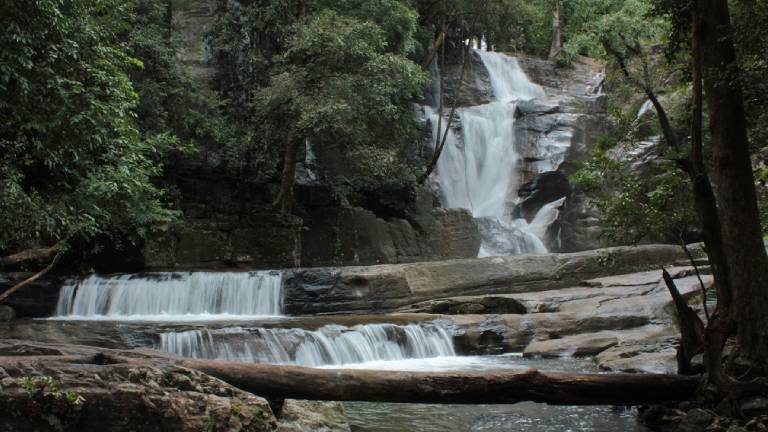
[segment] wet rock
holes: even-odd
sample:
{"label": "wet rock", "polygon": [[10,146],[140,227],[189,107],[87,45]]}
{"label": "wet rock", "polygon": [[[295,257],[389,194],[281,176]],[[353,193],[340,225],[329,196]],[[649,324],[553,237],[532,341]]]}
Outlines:
{"label": "wet rock", "polygon": [[632,349],[627,350],[626,347],[614,347],[604,351],[597,355],[595,359],[601,369],[619,372],[636,373],[677,373],[677,369],[676,350],[672,347],[651,347],[650,349],[659,349],[659,351],[636,351]]}
{"label": "wet rock", "polygon": [[565,174],[559,171],[543,173],[539,175],[531,182],[524,184],[519,190],[519,196],[523,199],[515,210],[518,214],[517,217],[523,217],[530,223],[542,207],[547,204],[570,195],[572,187]]}
{"label": "wet rock", "polygon": [[696,408],[689,411],[683,419],[678,429],[681,432],[704,432],[707,428],[715,419],[714,414],[706,410],[698,408]]}
{"label": "wet rock", "polygon": [[515,118],[517,119],[529,115],[536,115],[553,114],[561,112],[561,108],[558,104],[547,101],[531,100],[529,101],[520,101],[516,103],[515,110]]}
{"label": "wet rock", "polygon": [[763,415],[768,415],[768,398],[758,397],[754,398],[747,399],[741,402],[740,406],[740,410],[743,416],[747,418],[755,417]]}
{"label": "wet rock", "polygon": [[141,366],[121,364],[111,365],[81,364],[42,366],[27,364],[23,367],[5,366],[0,374],[5,376],[0,401],[5,409],[0,410],[0,419],[4,430],[23,431],[46,430],[69,431],[94,431],[99,430],[160,432],[168,431],[193,432],[205,430],[264,432],[277,430],[277,423],[266,401],[199,372],[170,366]]}
{"label": "wet rock", "polygon": [[[60,288],[66,277],[54,274],[41,279],[39,279],[26,286],[3,301],[4,305],[13,309],[16,317],[31,317],[35,318],[48,317],[54,312],[58,298]],[[8,289],[32,275],[31,273],[4,273],[0,279],[0,293]]]}
{"label": "wet rock", "polygon": [[460,58],[447,58],[446,64],[441,66],[441,72],[444,77],[444,96],[446,101],[456,101],[457,107],[465,107],[481,105],[489,103],[493,100],[493,92],[488,73],[481,60],[478,54],[472,51],[467,65],[464,69],[464,76],[463,80],[458,80],[461,76],[462,63]]}
{"label": "wet rock", "polygon": [[288,399],[284,401],[278,420],[279,424],[278,432],[350,432],[350,427],[347,415],[343,405],[338,402],[309,401],[305,400],[292,400]]}
{"label": "wet rock", "polygon": [[[437,298],[468,295],[509,294],[550,290],[578,285],[581,281],[603,275],[618,274],[677,261],[684,255],[678,246],[649,245],[636,247],[623,247],[569,254],[529,255],[481,258],[405,264],[358,267],[302,269],[287,274],[284,280],[286,312],[291,313],[334,313],[373,311],[391,311],[406,305]],[[605,307],[620,307],[620,302]]]}
{"label": "wet rock", "polygon": [[600,353],[606,349],[618,344],[618,338],[607,334],[582,334],[561,338],[538,341],[534,341],[525,348],[524,353],[524,357],[560,357],[565,356],[580,357],[591,356]]}
{"label": "wet rock", "polygon": [[13,320],[16,316],[16,312],[15,311],[12,307],[5,305],[0,305],[0,322],[5,321],[9,321]]}
{"label": "wet rock", "polygon": [[461,314],[522,314],[526,313],[526,308],[519,302],[512,298],[501,296],[464,296],[433,300],[417,303],[401,309],[400,312],[417,313],[444,314],[450,315]]}

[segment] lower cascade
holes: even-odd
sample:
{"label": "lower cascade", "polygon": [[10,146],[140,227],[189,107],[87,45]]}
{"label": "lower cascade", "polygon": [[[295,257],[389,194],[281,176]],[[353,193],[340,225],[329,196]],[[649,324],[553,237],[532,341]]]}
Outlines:
{"label": "lower cascade", "polygon": [[259,272],[219,273],[212,272],[160,273],[141,275],[124,275],[105,277],[93,275],[81,280],[69,280],[61,289],[54,318],[98,318],[121,319],[184,316],[271,316],[280,315],[282,311],[282,276],[280,272],[258,271]]}
{"label": "lower cascade", "polygon": [[238,327],[213,330],[206,329],[164,333],[160,334],[160,349],[178,355],[188,357],[277,364],[292,364],[313,367],[331,365],[342,365],[378,361],[396,361],[400,360],[455,356],[452,337],[442,326],[432,323],[406,325],[384,324],[369,324],[350,327],[338,325],[328,325],[313,331],[298,329],[260,329],[248,330]]}

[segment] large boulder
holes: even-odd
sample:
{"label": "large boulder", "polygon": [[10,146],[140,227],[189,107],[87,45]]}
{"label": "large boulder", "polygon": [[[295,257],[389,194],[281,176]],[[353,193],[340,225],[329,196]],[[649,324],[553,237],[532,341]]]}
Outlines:
{"label": "large boulder", "polygon": [[10,431],[94,431],[107,430],[116,432],[141,430],[145,432],[226,430],[236,432],[271,432],[277,430],[277,423],[266,400],[245,392],[202,373],[178,367],[123,364],[79,363],[46,365],[28,362],[23,365],[4,364],[0,371],[0,404],[4,407],[0,412],[0,429]]}
{"label": "large boulder", "polygon": [[350,427],[347,415],[343,404],[336,402],[297,400],[288,399],[283,402],[278,418],[279,422],[279,432],[350,432]]}

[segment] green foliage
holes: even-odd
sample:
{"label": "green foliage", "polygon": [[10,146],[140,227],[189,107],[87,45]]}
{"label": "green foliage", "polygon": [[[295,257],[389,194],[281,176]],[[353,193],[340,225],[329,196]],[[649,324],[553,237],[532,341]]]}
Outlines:
{"label": "green foliage", "polygon": [[137,96],[128,75],[143,65],[119,41],[118,34],[129,28],[130,4],[115,0],[86,1],[82,0],[22,2],[3,0],[0,24],[5,30],[0,35],[0,183],[3,206],[0,212],[0,250],[7,251],[39,244],[49,244],[78,234],[88,236],[103,232],[127,231],[134,227],[169,219],[174,215],[161,204],[162,192],[150,181],[161,173],[160,160],[164,152],[178,144],[175,138],[162,134],[143,139],[136,127]]}
{"label": "green foliage", "polygon": [[696,220],[692,205],[692,192],[687,176],[675,167],[670,160],[658,165],[656,175],[646,175],[632,171],[629,167],[629,163],[612,156],[609,152],[598,147],[591,158],[572,176],[572,180],[594,198],[593,202],[600,213],[600,222],[603,229],[602,235],[612,244],[636,244],[645,238],[658,239],[679,242],[682,235],[696,228]]}
{"label": "green foliage", "polygon": [[209,43],[222,73],[216,80],[227,99],[225,111],[237,129],[249,132],[239,140],[250,154],[259,157],[258,169],[266,174],[276,174],[284,148],[290,140],[301,143],[308,139],[322,160],[324,178],[341,197],[348,197],[371,189],[410,186],[415,183],[418,162],[410,157],[417,145],[417,132],[411,104],[420,98],[428,83],[428,76],[408,57],[425,48],[418,38],[417,12],[404,1],[345,0],[341,1],[318,0],[304,3],[263,0],[254,2],[230,2],[209,35]]}
{"label": "green foliage", "polygon": [[21,387],[31,398],[35,398],[43,400],[48,400],[63,404],[71,408],[79,409],[86,400],[76,392],[71,391],[63,392],[60,389],[60,383],[52,377],[48,376],[37,376],[33,377],[25,376],[21,378]]}
{"label": "green foliage", "polygon": [[623,58],[627,59],[643,54],[638,50],[648,45],[658,43],[663,35],[667,33],[666,21],[651,14],[652,9],[650,3],[645,0],[608,1],[596,0],[580,0],[571,4],[573,15],[571,36],[564,44],[563,49],[566,61],[571,62],[579,53],[599,58],[606,58],[606,49],[611,50]]}
{"label": "green foliage", "polygon": [[404,186],[415,181],[414,168],[407,165],[401,152],[408,147],[415,148],[416,134],[414,118],[409,103],[419,97],[428,83],[426,75],[417,65],[401,55],[390,51],[386,32],[376,24],[341,15],[331,10],[325,10],[306,22],[297,25],[293,34],[287,41],[284,53],[277,59],[271,84],[256,93],[258,110],[269,120],[262,123],[268,129],[279,121],[284,134],[266,130],[264,134],[278,138],[276,145],[283,144],[287,139],[308,140],[318,148],[321,155],[331,153],[345,162],[343,170],[327,173],[328,179],[343,196],[349,191],[390,186]]}

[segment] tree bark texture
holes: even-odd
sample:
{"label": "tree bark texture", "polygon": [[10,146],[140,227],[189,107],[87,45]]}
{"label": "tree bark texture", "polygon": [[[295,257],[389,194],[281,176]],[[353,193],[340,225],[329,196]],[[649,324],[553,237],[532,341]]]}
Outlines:
{"label": "tree bark texture", "polygon": [[699,0],[701,23],[701,58],[703,69],[703,80],[709,113],[709,128],[711,133],[714,161],[714,172],[724,254],[728,257],[727,270],[734,301],[733,316],[737,324],[740,352],[753,360],[765,360],[768,355],[768,261],[763,243],[752,169],[742,92],[727,0]]}

